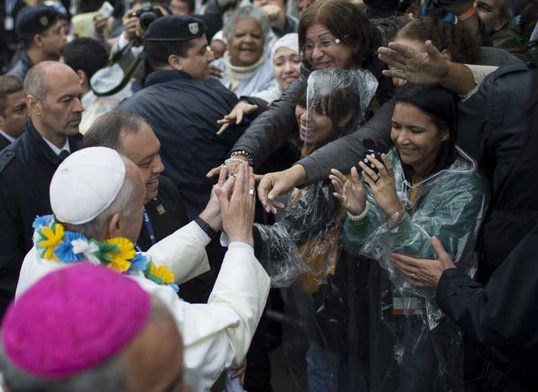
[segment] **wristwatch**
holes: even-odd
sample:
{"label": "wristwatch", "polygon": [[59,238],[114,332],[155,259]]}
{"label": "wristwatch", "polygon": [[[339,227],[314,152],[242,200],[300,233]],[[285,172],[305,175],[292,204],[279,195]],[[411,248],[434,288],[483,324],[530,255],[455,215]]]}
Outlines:
{"label": "wristwatch", "polygon": [[194,220],[205,233],[212,239],[216,237],[218,233],[204,220],[198,216]]}

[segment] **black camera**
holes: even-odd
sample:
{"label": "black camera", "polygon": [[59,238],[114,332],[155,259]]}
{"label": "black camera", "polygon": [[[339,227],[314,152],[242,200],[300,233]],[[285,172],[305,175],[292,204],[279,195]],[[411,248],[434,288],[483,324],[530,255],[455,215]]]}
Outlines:
{"label": "black camera", "polygon": [[163,16],[163,14],[159,8],[155,6],[148,2],[145,2],[141,8],[136,11],[130,13],[128,17],[138,17],[139,19],[141,28],[145,31],[153,21]]}
{"label": "black camera", "polygon": [[366,156],[369,155],[374,155],[377,160],[383,163],[381,155],[389,152],[389,146],[382,141],[377,141],[371,138],[363,139],[363,147],[367,150],[365,155],[362,161],[368,166],[377,174],[379,174],[379,170],[377,168]]}

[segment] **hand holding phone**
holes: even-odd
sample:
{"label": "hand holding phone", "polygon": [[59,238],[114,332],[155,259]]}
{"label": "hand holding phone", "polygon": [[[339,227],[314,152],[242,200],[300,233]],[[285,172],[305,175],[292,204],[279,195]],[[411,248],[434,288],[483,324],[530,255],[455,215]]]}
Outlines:
{"label": "hand holding phone", "polygon": [[362,160],[365,164],[369,166],[376,174],[379,174],[379,170],[377,168],[367,157],[369,155],[374,155],[376,159],[382,163],[381,155],[388,153],[389,149],[388,145],[382,141],[377,141],[371,138],[363,139],[363,145],[366,150],[366,153]]}
{"label": "hand holding phone", "polygon": [[111,17],[114,11],[114,7],[107,1],[105,1],[102,5],[98,11],[98,14],[105,18],[105,19]]}

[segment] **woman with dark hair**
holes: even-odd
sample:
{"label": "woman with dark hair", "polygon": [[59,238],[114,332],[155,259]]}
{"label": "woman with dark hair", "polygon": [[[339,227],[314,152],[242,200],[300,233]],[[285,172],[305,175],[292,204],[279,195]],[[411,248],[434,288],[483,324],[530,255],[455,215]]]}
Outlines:
{"label": "woman with dark hair", "polygon": [[391,134],[394,148],[379,158],[372,154],[359,163],[362,173],[362,183],[356,168],[352,168],[352,179],[348,179],[335,169],[330,177],[335,188],[335,195],[349,213],[343,231],[343,246],[347,252],[379,261],[372,266],[369,277],[370,297],[370,355],[371,371],[370,386],[372,391],[411,391],[415,392],[454,391],[463,389],[463,357],[461,333],[439,310],[432,290],[419,288],[408,283],[391,261],[390,253],[395,252],[423,258],[435,258],[430,238],[437,235],[455,260],[460,260],[458,268],[469,274],[474,273],[476,260],[474,249],[477,233],[485,206],[485,195],[482,181],[476,172],[476,163],[455,145],[456,103],[455,95],[439,87],[406,85],[395,92]]}
{"label": "woman with dark hair", "polygon": [[[308,76],[312,71],[335,67],[346,69],[367,69],[375,76],[379,83],[376,95],[377,104],[382,104],[391,97],[394,87],[389,78],[382,77],[382,70],[387,68],[377,57],[375,49],[387,43],[396,32],[397,28],[404,23],[402,19],[394,18],[378,22],[374,25],[363,13],[359,7],[348,0],[315,1],[301,16],[298,29],[299,39],[299,47],[303,61],[301,72],[302,76],[297,82],[293,83],[277,102],[273,103],[269,109],[258,117],[234,146],[231,154],[237,159],[242,159],[259,165],[265,161],[271,153],[284,143],[289,136],[297,133],[297,124],[288,119],[292,118],[298,93],[305,84]],[[239,102],[240,113],[235,110],[227,117],[228,123],[243,118],[244,113],[241,107],[245,103]],[[255,158],[250,152],[254,148],[257,152]],[[210,176],[216,173],[216,169],[207,174]],[[264,103],[255,102],[260,106]]]}
{"label": "woman with dark hair", "polygon": [[[441,84],[457,93],[467,93],[480,84],[489,69],[490,73],[495,67],[484,67],[480,69],[473,65],[496,66],[521,63],[518,59],[503,50],[490,47],[479,47],[471,40],[467,40],[468,33],[462,31],[455,25],[431,18],[423,18],[412,22],[404,28],[405,36],[398,34],[396,40],[410,52],[417,51],[413,59],[419,56],[426,58],[426,39],[435,39],[437,48],[442,54],[447,70],[472,70],[461,77],[430,79],[430,83]],[[363,139],[370,138],[389,142],[392,107],[392,102],[388,102],[377,110],[374,116],[357,132],[323,147],[286,170],[265,175],[258,188],[259,197],[267,211],[274,211],[281,205],[273,202],[274,198],[291,187],[316,181],[329,175],[330,169],[335,167],[346,171],[356,163],[356,156],[364,154]],[[234,151],[245,151],[250,154],[255,164],[262,160],[281,142],[278,118],[268,115],[269,111],[266,115],[264,123],[260,124],[260,135],[253,138],[251,129],[259,120],[252,124],[234,146]],[[471,151],[479,147],[467,144],[472,138],[462,138],[462,143],[467,143],[464,147]],[[263,127],[263,135],[279,135],[261,140]],[[431,70],[430,63],[424,63],[424,70]],[[464,109],[468,103],[462,101],[458,106]],[[467,64],[456,63],[453,59],[460,59]],[[471,73],[470,82],[467,77]],[[474,58],[471,53],[477,53]],[[389,56],[382,56],[385,60]],[[429,32],[425,38],[425,32]]]}
{"label": "woman with dark hair", "polygon": [[[333,391],[339,385],[343,391],[358,391],[356,379],[364,366],[357,365],[357,335],[351,336],[347,334],[351,319],[350,308],[353,297],[348,291],[349,274],[341,250],[340,239],[345,213],[334,196],[330,181],[326,179],[303,189],[295,189],[291,192],[289,206],[278,221],[272,226],[255,223],[254,232],[256,255],[271,277],[272,287],[286,287],[294,283],[288,294],[287,307],[301,326],[298,333],[301,338],[308,338],[308,350],[306,356],[309,391]],[[369,71],[331,68],[312,73],[295,106],[295,116],[299,129],[299,136],[303,143],[302,156],[307,155],[323,145],[349,133],[363,122],[364,115],[375,92],[377,81]],[[288,351],[296,355],[300,351],[292,348]]]}

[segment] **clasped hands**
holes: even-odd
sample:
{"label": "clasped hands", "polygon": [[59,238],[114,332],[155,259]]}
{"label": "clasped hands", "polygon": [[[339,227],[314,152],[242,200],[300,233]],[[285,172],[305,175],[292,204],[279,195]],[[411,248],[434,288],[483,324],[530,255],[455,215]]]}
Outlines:
{"label": "clasped hands", "polygon": [[253,238],[252,229],[254,217],[255,197],[254,187],[255,183],[253,169],[246,164],[241,164],[236,167],[236,172],[231,176],[228,175],[228,169],[224,168],[220,171],[218,182],[213,187],[210,199],[204,211],[200,214],[200,218],[204,219],[215,230],[223,230],[227,235],[230,242],[243,242],[253,246],[254,243]]}

